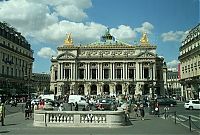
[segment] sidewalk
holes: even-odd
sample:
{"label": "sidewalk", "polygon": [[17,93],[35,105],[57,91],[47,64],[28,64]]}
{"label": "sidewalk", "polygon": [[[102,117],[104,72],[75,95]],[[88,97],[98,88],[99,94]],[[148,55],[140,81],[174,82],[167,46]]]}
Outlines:
{"label": "sidewalk", "polygon": [[136,118],[131,116],[130,120],[132,124],[132,125],[122,127],[118,128],[79,128],[81,127],[73,128],[69,128],[67,127],[63,128],[43,127],[34,127],[33,124],[33,120],[25,120],[24,118],[24,114],[20,112],[21,113],[18,113],[6,116],[5,121],[5,125],[7,126],[0,127],[0,135],[4,135],[9,134],[7,135],[14,134],[27,135],[36,134],[38,135],[51,134],[55,135],[60,134],[77,134],[83,135],[81,134],[88,135],[94,135],[99,134],[97,135],[105,134],[109,135],[113,134],[128,135],[138,134],[147,135],[151,134],[160,135],[179,135],[177,134],[184,135],[199,135],[198,133],[192,132],[191,132],[186,128],[180,125],[175,125],[173,121],[161,119],[160,117],[156,117],[146,114],[145,120],[143,121],[139,119],[141,118]]}

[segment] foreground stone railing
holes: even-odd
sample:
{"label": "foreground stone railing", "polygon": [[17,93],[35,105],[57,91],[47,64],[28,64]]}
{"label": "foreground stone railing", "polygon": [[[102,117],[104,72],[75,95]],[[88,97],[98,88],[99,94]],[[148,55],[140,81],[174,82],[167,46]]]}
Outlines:
{"label": "foreground stone railing", "polygon": [[124,111],[52,111],[36,110],[34,113],[34,121],[33,125],[36,126],[45,127],[43,126],[52,127],[110,127],[121,126],[125,125],[125,116]]}

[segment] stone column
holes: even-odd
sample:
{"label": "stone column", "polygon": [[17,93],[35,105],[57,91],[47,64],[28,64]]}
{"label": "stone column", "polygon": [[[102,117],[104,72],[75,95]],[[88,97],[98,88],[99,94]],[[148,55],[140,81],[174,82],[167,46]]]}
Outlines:
{"label": "stone column", "polygon": [[140,77],[139,76],[140,71],[138,70],[140,70],[139,66],[140,68],[139,63],[140,62],[136,62],[136,80],[139,80]]}
{"label": "stone column", "polygon": [[58,79],[59,81],[61,77],[59,76],[61,75],[60,71],[61,67],[61,63],[58,63]]}
{"label": "stone column", "polygon": [[[112,81],[113,77],[113,63],[110,63],[110,78]],[[102,67],[102,69],[103,69],[103,68]]]}
{"label": "stone column", "polygon": [[115,67],[114,63],[112,63],[113,67],[113,80],[115,80]]}
{"label": "stone column", "polygon": [[73,76],[72,69],[73,69],[72,64],[71,62],[70,65],[70,77],[69,77],[72,81]]}
{"label": "stone column", "polygon": [[97,84],[97,95],[102,95],[102,89],[103,91],[102,86],[102,84],[98,83],[100,84]]}
{"label": "stone column", "polygon": [[129,72],[128,67],[128,63],[125,63],[125,79],[128,79],[128,70]]}
{"label": "stone column", "polygon": [[100,63],[98,63],[98,70],[97,72],[98,74],[97,78],[99,81],[100,77]]}
{"label": "stone column", "polygon": [[126,73],[125,68],[125,63],[123,63],[123,73],[122,71],[123,74],[122,76],[124,81],[125,78],[125,71]]}
{"label": "stone column", "polygon": [[153,70],[152,68],[153,72],[153,80],[155,80],[156,74],[156,65],[157,64],[153,63]]}
{"label": "stone column", "polygon": [[61,63],[61,80],[63,80],[63,63]]}
{"label": "stone column", "polygon": [[90,63],[88,63],[88,80],[90,80]]}

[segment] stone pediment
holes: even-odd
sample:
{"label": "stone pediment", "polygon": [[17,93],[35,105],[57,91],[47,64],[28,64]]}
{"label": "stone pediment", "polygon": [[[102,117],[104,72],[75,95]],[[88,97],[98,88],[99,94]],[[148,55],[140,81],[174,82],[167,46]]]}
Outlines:
{"label": "stone pediment", "polygon": [[68,52],[64,52],[66,53],[63,53],[57,56],[57,60],[60,59],[75,59],[77,57],[73,54]]}
{"label": "stone pediment", "polygon": [[151,52],[145,51],[146,52],[142,52],[137,55],[136,58],[153,58],[151,57],[155,58],[157,56],[155,54]]}

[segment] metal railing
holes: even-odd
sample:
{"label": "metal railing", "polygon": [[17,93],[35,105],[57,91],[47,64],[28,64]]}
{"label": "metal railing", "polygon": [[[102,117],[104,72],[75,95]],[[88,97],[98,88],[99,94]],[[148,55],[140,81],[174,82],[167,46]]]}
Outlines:
{"label": "metal railing", "polygon": [[189,115],[187,119],[185,120],[182,119],[178,116],[176,111],[170,112],[169,112],[165,110],[165,112],[161,113],[160,114],[160,115],[164,115],[165,120],[166,119],[169,118],[173,118],[174,119],[174,123],[176,124],[180,123],[184,124],[182,123],[187,123],[188,122],[190,132],[195,131],[197,128],[197,130],[200,129],[200,128],[194,121],[190,115]]}

